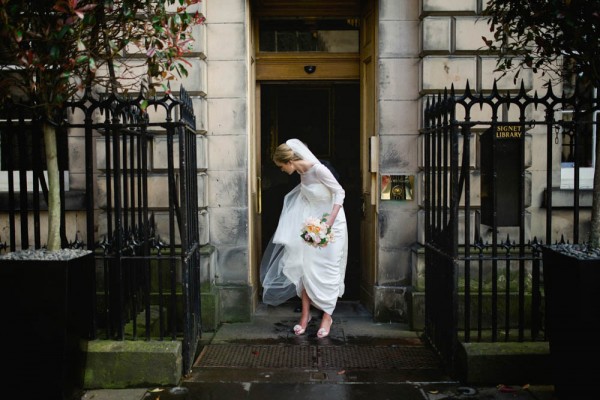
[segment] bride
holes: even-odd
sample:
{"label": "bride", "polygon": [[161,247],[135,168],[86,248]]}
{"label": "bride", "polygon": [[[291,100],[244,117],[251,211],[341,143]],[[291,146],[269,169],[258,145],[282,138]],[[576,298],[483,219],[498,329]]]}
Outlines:
{"label": "bride", "polygon": [[[311,318],[311,305],[322,311],[323,315],[317,337],[323,338],[328,336],[333,322],[332,315],[336,306],[337,299],[343,295],[348,246],[346,219],[343,207],[345,192],[328,168],[319,161],[303,142],[297,139],[290,139],[277,147],[272,157],[275,164],[284,172],[290,175],[295,172],[300,175],[300,183],[285,196],[283,207],[277,228],[265,251],[261,264],[261,280],[263,288],[263,303],[276,306],[297,295],[301,298],[302,310],[300,321],[294,328],[294,334],[303,335]],[[309,245],[301,236],[303,225],[308,218],[321,218],[325,220],[326,226],[331,229],[332,239],[324,246]]]}

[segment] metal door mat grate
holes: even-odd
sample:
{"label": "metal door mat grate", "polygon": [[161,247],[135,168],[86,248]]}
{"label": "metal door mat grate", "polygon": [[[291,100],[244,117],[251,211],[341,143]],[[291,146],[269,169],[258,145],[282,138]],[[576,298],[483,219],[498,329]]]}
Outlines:
{"label": "metal door mat grate", "polygon": [[435,355],[430,349],[424,347],[408,346],[329,346],[325,347],[319,347],[320,352],[319,357],[319,368],[333,368],[372,369],[434,369],[440,367],[440,362]]}
{"label": "metal door mat grate", "polygon": [[209,345],[205,346],[194,367],[255,368],[327,369],[342,368],[365,369],[435,369],[440,368],[440,361],[430,349],[418,346],[323,346],[301,345],[258,345],[225,344],[221,345]]}
{"label": "metal door mat grate", "polygon": [[316,346],[304,346],[296,345],[292,346],[274,345],[255,345],[226,344],[222,345],[208,345],[204,347],[194,367],[236,367],[259,368],[314,368],[316,359]]}

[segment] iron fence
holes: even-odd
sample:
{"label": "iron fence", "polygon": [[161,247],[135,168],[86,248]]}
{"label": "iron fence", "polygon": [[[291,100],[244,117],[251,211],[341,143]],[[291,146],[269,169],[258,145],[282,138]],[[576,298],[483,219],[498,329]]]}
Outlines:
{"label": "iron fence", "polygon": [[[170,94],[160,98],[125,98],[114,94],[94,95],[88,90],[81,98],[68,103],[56,127],[61,171],[70,171],[61,175],[61,239],[63,247],[77,247],[91,250],[96,256],[94,329],[90,339],[131,340],[182,340],[184,374],[191,369],[201,333],[200,300],[200,263],[196,140],[197,135],[191,98],[182,87],[177,97]],[[40,120],[31,107],[6,103],[1,110],[2,168],[7,176],[7,190],[0,195],[7,233],[2,248],[7,251],[44,247],[42,230],[48,190],[44,172],[43,139]],[[69,176],[78,177],[77,169],[82,170],[84,184],[74,182],[68,191]],[[164,158],[163,165],[157,166],[157,160],[151,158],[159,146]],[[68,157],[79,159],[80,165],[67,165]],[[70,242],[67,237],[75,228],[75,235]],[[86,221],[82,226],[78,221],[82,214]],[[73,146],[79,139],[83,146]]]}
{"label": "iron fence", "polygon": [[[545,341],[541,246],[565,240],[579,243],[589,227],[581,216],[589,211],[589,204],[582,204],[580,169],[590,163],[585,155],[596,133],[599,104],[597,93],[576,83],[570,94],[555,95],[549,83],[544,94],[529,93],[522,83],[518,92],[501,94],[495,85],[489,93],[473,93],[467,83],[464,93],[456,93],[454,88],[428,98],[424,114],[423,145],[424,166],[423,177],[425,224],[425,287],[426,295],[425,335],[450,367],[454,367],[458,342],[487,341]],[[572,168],[574,178],[570,189],[561,188],[561,168]],[[554,197],[561,195],[562,205],[555,204]],[[533,191],[544,193],[538,199],[532,195]]]}

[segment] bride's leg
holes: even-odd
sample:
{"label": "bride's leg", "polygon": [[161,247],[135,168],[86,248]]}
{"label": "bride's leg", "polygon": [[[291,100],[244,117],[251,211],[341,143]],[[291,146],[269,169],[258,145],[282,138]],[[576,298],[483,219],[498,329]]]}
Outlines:
{"label": "bride's leg", "polygon": [[294,331],[296,335],[300,335],[304,333],[308,324],[310,320],[310,300],[307,293],[305,289],[303,289],[301,299],[302,305],[301,318],[298,325],[294,326]]}
{"label": "bride's leg", "polygon": [[303,326],[307,325],[310,319],[310,311],[311,303],[307,293],[305,289],[303,289],[302,294],[302,304],[301,321],[300,321]]}
{"label": "bride's leg", "polygon": [[328,336],[330,332],[331,326],[333,322],[332,317],[331,315],[325,312],[323,312],[323,314],[320,327],[317,333],[318,338],[323,338]]}

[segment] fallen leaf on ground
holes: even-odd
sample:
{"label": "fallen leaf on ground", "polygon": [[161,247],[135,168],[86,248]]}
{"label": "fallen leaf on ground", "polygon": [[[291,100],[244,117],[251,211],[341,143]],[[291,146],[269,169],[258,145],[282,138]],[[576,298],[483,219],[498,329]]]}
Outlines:
{"label": "fallen leaf on ground", "polygon": [[498,385],[497,387],[500,392],[507,393],[512,393],[517,391],[517,390],[509,386],[501,384],[502,385]]}

